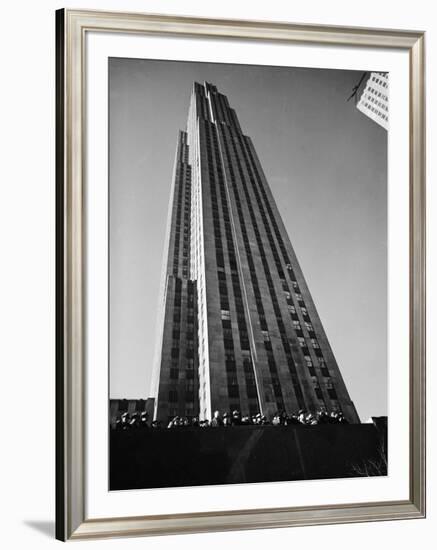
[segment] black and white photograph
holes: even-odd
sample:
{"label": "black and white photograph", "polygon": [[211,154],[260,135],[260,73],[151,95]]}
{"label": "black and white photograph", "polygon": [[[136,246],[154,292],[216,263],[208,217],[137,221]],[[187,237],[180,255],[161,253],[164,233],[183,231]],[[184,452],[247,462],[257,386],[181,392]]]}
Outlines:
{"label": "black and white photograph", "polygon": [[26,1],[4,3],[2,114],[3,141],[2,174],[2,364],[4,375],[2,439],[2,537],[4,549],[56,550],[61,542],[83,541],[86,548],[108,545],[108,550],[228,550],[305,549],[348,550],[432,548],[436,535],[437,485],[432,466],[437,459],[436,401],[432,399],[437,359],[437,291],[437,192],[431,183],[437,179],[437,20],[433,4],[420,0],[409,6],[390,0],[359,5],[341,0],[221,2],[158,0]]}
{"label": "black and white photograph", "polygon": [[109,490],[120,490],[382,476],[388,475],[387,446],[388,384],[387,371],[387,139],[389,127],[389,73],[367,71],[113,58],[109,61],[109,428]]}

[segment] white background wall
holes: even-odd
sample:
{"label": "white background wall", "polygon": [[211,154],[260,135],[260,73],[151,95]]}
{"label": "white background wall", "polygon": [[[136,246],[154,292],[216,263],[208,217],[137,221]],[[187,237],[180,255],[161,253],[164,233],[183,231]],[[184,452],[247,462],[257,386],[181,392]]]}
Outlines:
{"label": "white background wall", "polygon": [[213,2],[168,0],[142,1],[101,0],[58,3],[51,0],[40,2],[22,1],[2,4],[0,118],[2,160],[0,164],[2,197],[0,201],[0,250],[2,259],[0,293],[1,330],[0,363],[2,371],[1,406],[0,496],[1,516],[0,539],[4,548],[48,549],[59,543],[54,540],[54,200],[54,124],[55,120],[54,27],[54,9],[64,7],[124,10],[199,16],[260,19],[309,23],[427,30],[428,164],[428,298],[429,302],[428,409],[428,516],[426,520],[256,531],[139,539],[87,542],[80,545],[118,549],[145,547],[155,549],[174,547],[185,549],[236,547],[269,548],[316,547],[343,549],[393,548],[402,549],[435,547],[436,523],[436,471],[430,466],[436,463],[436,406],[432,391],[436,386],[436,375],[432,367],[436,360],[435,335],[436,331],[435,298],[436,260],[437,210],[435,183],[437,172],[435,153],[437,146],[437,18],[433,12],[433,2],[417,0],[413,3],[396,0],[356,2],[349,0],[309,0],[305,2],[222,0]]}

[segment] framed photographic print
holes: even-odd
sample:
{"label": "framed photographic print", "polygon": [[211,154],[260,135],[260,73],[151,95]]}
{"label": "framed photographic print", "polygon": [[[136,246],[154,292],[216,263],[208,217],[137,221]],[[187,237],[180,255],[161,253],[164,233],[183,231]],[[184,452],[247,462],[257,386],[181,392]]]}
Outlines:
{"label": "framed photographic print", "polygon": [[61,10],[57,14],[57,537],[62,540],[117,536],[147,535],[425,517],[425,355],[424,36],[422,32],[311,26],[250,21],[209,20],[154,15]]}

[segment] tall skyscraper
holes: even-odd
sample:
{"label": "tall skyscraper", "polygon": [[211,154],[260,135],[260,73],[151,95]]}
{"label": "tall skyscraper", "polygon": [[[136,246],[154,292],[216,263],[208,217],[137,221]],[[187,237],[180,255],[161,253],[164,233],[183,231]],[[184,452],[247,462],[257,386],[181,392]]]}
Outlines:
{"label": "tall skyscraper", "polygon": [[236,114],[226,99],[211,83],[195,83],[192,91],[186,131],[179,131],[169,211],[166,258],[164,267],[161,336],[154,376],[155,418],[166,421],[175,415],[211,418],[215,410],[223,412],[238,409],[243,415],[261,413],[270,418],[279,409],[291,414],[301,409],[314,412],[324,407],[327,411],[341,410],[350,423],[360,421],[350,398],[292,246],[250,138],[243,134]]}

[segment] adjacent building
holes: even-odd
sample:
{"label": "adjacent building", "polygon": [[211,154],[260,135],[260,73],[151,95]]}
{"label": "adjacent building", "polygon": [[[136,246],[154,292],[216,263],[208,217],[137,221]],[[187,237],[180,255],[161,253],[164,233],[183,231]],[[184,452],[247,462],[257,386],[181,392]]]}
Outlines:
{"label": "adjacent building", "polygon": [[279,409],[291,414],[301,409],[314,412],[321,409],[341,411],[350,422],[359,423],[357,412],[350,398],[284,225],[252,142],[242,131],[235,110],[230,107],[228,100],[213,84],[206,83],[193,85],[186,131],[179,131],[171,193],[162,290],[163,297],[159,347],[154,376],[155,418],[165,422],[176,415],[211,418],[215,410],[223,412],[238,409],[243,415],[261,413],[271,418]]}
{"label": "adjacent building", "polygon": [[384,128],[388,131],[389,119],[389,84],[388,73],[372,72],[368,78],[364,81],[362,89],[359,92],[359,99],[357,103],[357,108],[367,116]]}

